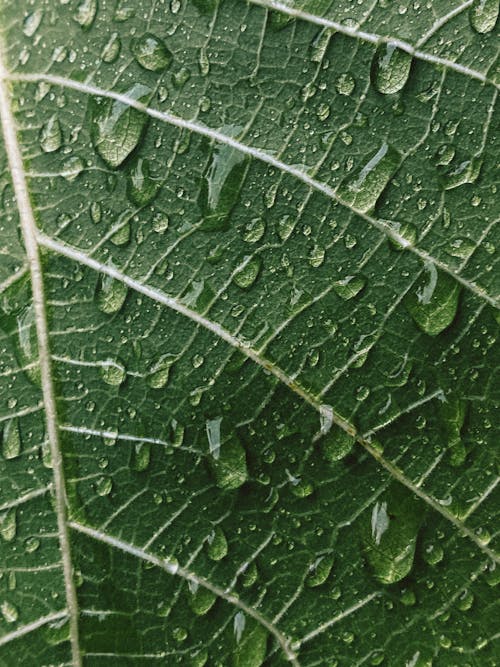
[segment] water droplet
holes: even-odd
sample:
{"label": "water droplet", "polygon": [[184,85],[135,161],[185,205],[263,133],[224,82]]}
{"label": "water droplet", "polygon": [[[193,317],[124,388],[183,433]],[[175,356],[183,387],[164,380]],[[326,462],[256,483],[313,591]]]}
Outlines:
{"label": "water droplet", "polygon": [[331,29],[327,28],[322,28],[316,35],[311,45],[311,61],[321,63],[325,56],[332,33]]}
{"label": "water droplet", "polygon": [[36,551],[37,551],[40,546],[40,540],[34,537],[30,537],[25,540],[24,546],[27,553],[32,553]]}
{"label": "water droplet", "polygon": [[73,156],[64,161],[62,165],[61,175],[69,182],[73,182],[77,178],[84,168],[84,164],[82,160],[79,156]]}
{"label": "water droplet", "polygon": [[170,368],[173,362],[173,356],[169,354],[161,355],[149,368],[148,371],[147,382],[148,386],[154,389],[159,389],[165,387],[169,378]]}
{"label": "water droplet", "polygon": [[474,0],[469,10],[469,16],[470,22],[475,31],[481,34],[491,32],[495,26],[498,18],[499,10],[499,5],[498,0]]}
{"label": "water droplet", "polygon": [[18,619],[19,613],[15,605],[6,600],[4,600],[0,606],[0,610],[4,619],[8,623],[15,623]]}
{"label": "water droplet", "polygon": [[[96,150],[109,167],[118,168],[137,146],[140,141],[148,119],[147,115],[135,108],[116,99],[104,98],[92,98],[91,102],[92,112],[92,118],[91,135],[93,144]],[[138,103],[146,103],[149,99],[152,92],[150,88],[142,84],[135,84],[122,94]]]}
{"label": "water droplet", "polygon": [[134,443],[131,453],[131,468],[137,472],[141,472],[147,469],[149,465],[150,461],[151,447],[151,443],[147,442],[141,442],[137,443]]}
{"label": "water droplet", "polygon": [[442,175],[440,179],[443,189],[448,190],[453,189],[462,185],[474,183],[478,179],[482,164],[482,159],[478,157],[474,157],[471,159],[463,161],[458,165],[452,168]]}
{"label": "water droplet", "polygon": [[189,606],[194,613],[199,616],[203,616],[212,608],[216,601],[216,595],[208,589],[197,585],[196,590],[192,591],[189,600]]}
{"label": "water droplet", "polygon": [[96,491],[99,496],[108,496],[111,492],[113,487],[113,483],[111,477],[105,476],[101,477],[97,480],[96,487]]}
{"label": "water droplet", "polygon": [[15,507],[0,513],[0,535],[4,541],[11,542],[15,538],[17,530],[17,522],[16,511]]}
{"label": "water droplet", "polygon": [[257,580],[258,576],[258,570],[256,565],[254,561],[252,561],[245,570],[242,579],[242,586],[245,588],[249,588],[254,585]]}
{"label": "water droplet", "polygon": [[101,57],[104,62],[109,64],[115,62],[119,55],[121,50],[121,41],[118,32],[113,32],[109,38],[108,42],[107,42],[102,51]]}
{"label": "water droplet", "polygon": [[417,290],[406,297],[404,302],[407,309],[420,329],[431,336],[436,336],[447,328],[453,321],[457,312],[460,290],[460,284],[449,275],[443,272],[438,272],[434,264],[425,264],[426,273],[417,285]]}
{"label": "water droplet", "polygon": [[243,485],[247,479],[248,475],[245,450],[236,436],[231,436],[227,439],[223,439],[220,445],[220,453],[217,459],[211,457],[210,464],[218,487],[224,490],[231,490],[236,489]]}
{"label": "water droplet", "polygon": [[442,144],[436,153],[435,160],[436,166],[446,166],[451,162],[455,155],[456,150],[454,146],[450,144]]}
{"label": "water droplet", "polygon": [[316,587],[322,585],[327,579],[332,569],[334,561],[334,555],[325,555],[317,558],[310,567],[308,576],[306,582],[309,587]]}
{"label": "water droplet", "polygon": [[325,249],[317,245],[310,250],[309,256],[309,263],[313,268],[317,268],[323,264],[325,256]]}
{"label": "water droplet", "polygon": [[139,64],[146,70],[157,72],[164,70],[171,64],[173,58],[172,54],[163,41],[156,36],[150,33],[146,33],[132,42],[132,53]]}
{"label": "water droplet", "polygon": [[62,133],[60,123],[57,116],[53,115],[42,127],[40,131],[40,137],[39,135],[41,149],[47,153],[53,152],[58,150],[62,143]]}
{"label": "water droplet", "polygon": [[204,76],[208,75],[210,68],[210,64],[206,50],[203,46],[199,53],[199,67],[201,75]]}
{"label": "water droplet", "polygon": [[40,385],[40,369],[38,361],[38,349],[34,308],[31,304],[21,312],[17,319],[17,357],[27,376],[34,384]]}
{"label": "water droplet", "polygon": [[379,46],[374,57],[372,68],[372,81],[378,92],[385,94],[392,94],[398,92],[404,87],[409,75],[412,60],[412,56],[395,45],[389,42]]}
{"label": "water droplet", "polygon": [[338,188],[337,194],[343,202],[362,212],[366,212],[374,207],[378,198],[387,185],[399,165],[400,157],[396,150],[384,142],[376,153],[369,159],[365,165],[356,170],[345,179]]}
{"label": "water droplet", "polygon": [[206,430],[209,446],[209,450],[214,459],[218,460],[220,456],[221,434],[221,425],[222,417],[217,417],[217,418],[206,421]]}
{"label": "water droplet", "polygon": [[73,18],[84,30],[88,30],[92,25],[95,19],[97,11],[97,0],[82,0],[77,7],[76,11]]}
{"label": "water droplet", "polygon": [[321,449],[326,460],[333,463],[342,459],[350,453],[355,443],[355,438],[335,424],[329,434],[322,439],[321,444]]}
{"label": "water droplet", "polygon": [[366,284],[366,280],[360,276],[352,275],[344,278],[333,283],[333,288],[338,295],[340,297],[345,300],[349,300],[357,295],[362,291]]}
{"label": "water droplet", "polygon": [[5,458],[10,459],[16,458],[21,453],[21,440],[19,428],[19,422],[18,418],[11,418],[6,423],[3,429],[3,438],[2,451]]}
{"label": "water droplet", "polygon": [[139,158],[131,168],[128,176],[127,185],[127,194],[130,200],[138,206],[144,206],[150,203],[157,195],[159,187],[158,181],[150,176],[150,164],[148,159]]}
{"label": "water droplet", "polygon": [[23,32],[28,38],[34,35],[41,23],[44,13],[42,9],[38,9],[27,15],[23,22]]}
{"label": "water droplet", "polygon": [[253,256],[255,257],[245,257],[243,261],[235,271],[233,275],[233,282],[242,289],[249,289],[255,282],[261,269],[261,258]]}
{"label": "water droplet", "polygon": [[375,578],[382,583],[391,584],[401,580],[412,570],[417,536],[423,516],[423,510],[419,501],[402,488],[391,486],[379,499],[372,508],[370,519],[362,528],[364,548],[367,559],[373,570]]}
{"label": "water droplet", "polygon": [[444,439],[449,450],[451,464],[455,466],[461,465],[465,461],[466,453],[466,449],[461,437],[461,432],[465,421],[466,413],[466,403],[462,400],[451,397],[448,397],[445,401],[441,402],[439,408]]}
{"label": "water droplet", "polygon": [[436,565],[443,560],[444,552],[441,546],[429,543],[424,546],[423,553],[423,557],[426,562],[432,566]]}
{"label": "water droplet", "polygon": [[191,73],[189,69],[183,66],[180,70],[173,75],[172,81],[175,87],[180,88],[186,84],[191,77]]}
{"label": "water droplet", "polygon": [[236,203],[246,174],[247,159],[243,153],[227,145],[216,144],[213,148],[210,161],[202,180],[200,193],[198,201],[203,217],[200,229],[209,231],[226,229],[229,215]]}
{"label": "water droplet", "polygon": [[350,73],[342,73],[337,79],[335,84],[335,88],[338,93],[345,96],[350,96],[354,90],[355,86],[355,80]]}
{"label": "water droplet", "polygon": [[122,384],[126,377],[126,370],[124,365],[117,360],[107,359],[100,367],[100,374],[105,383],[112,386],[118,386]]}
{"label": "water droplet", "polygon": [[458,598],[457,604],[459,611],[468,611],[472,607],[474,600],[474,594],[468,590],[464,590]]}
{"label": "water droplet", "polygon": [[262,667],[267,655],[268,631],[260,624],[253,619],[247,617],[244,627],[238,637],[233,626],[233,634],[234,648],[231,663],[232,667]]}
{"label": "water droplet", "polygon": [[254,243],[259,241],[264,235],[266,228],[266,224],[262,218],[254,218],[245,226],[245,230],[243,236],[243,240],[249,243]]}
{"label": "water droplet", "polygon": [[109,314],[118,312],[122,307],[128,292],[128,287],[122,282],[107,275],[102,275],[99,280],[96,294],[98,309],[105,313]]}
{"label": "water droplet", "polygon": [[317,116],[319,120],[323,122],[324,121],[329,117],[331,110],[329,105],[325,103],[321,103],[318,107],[316,113]]}
{"label": "water droplet", "polygon": [[207,539],[207,554],[210,559],[216,561],[222,560],[228,554],[228,545],[226,537],[220,526],[216,526]]}

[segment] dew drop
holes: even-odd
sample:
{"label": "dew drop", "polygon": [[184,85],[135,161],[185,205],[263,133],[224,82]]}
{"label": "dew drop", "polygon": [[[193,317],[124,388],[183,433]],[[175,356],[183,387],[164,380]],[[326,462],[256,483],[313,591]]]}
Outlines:
{"label": "dew drop", "polygon": [[398,92],[404,87],[409,75],[412,60],[412,56],[395,45],[390,42],[380,45],[375,54],[372,66],[372,82],[378,92],[385,94],[392,94]]}
{"label": "dew drop", "polygon": [[126,377],[126,370],[124,365],[117,360],[108,359],[107,361],[103,362],[100,368],[100,374],[105,383],[112,386],[118,386],[122,384]]}
{"label": "dew drop", "polygon": [[27,15],[23,22],[23,33],[28,37],[32,37],[38,29],[41,23],[44,13],[42,9],[38,9]]}
{"label": "dew drop", "polygon": [[329,462],[333,463],[342,459],[350,453],[355,443],[355,438],[342,429],[338,426],[334,425],[329,433],[321,440],[321,448],[324,458]]}
{"label": "dew drop", "polygon": [[147,469],[149,465],[150,461],[151,449],[151,443],[142,441],[144,442],[134,443],[131,453],[131,468],[137,472],[141,472]]}
{"label": "dew drop", "polygon": [[264,234],[266,230],[266,224],[262,218],[254,218],[246,225],[245,230],[243,236],[243,240],[249,243],[254,243],[260,241]]}
{"label": "dew drop", "polygon": [[96,294],[98,309],[105,313],[109,314],[118,312],[122,307],[128,292],[128,287],[122,282],[107,275],[102,275],[99,280]]}
{"label": "dew drop", "polygon": [[434,264],[425,264],[425,274],[417,285],[417,290],[408,295],[405,299],[405,306],[419,328],[430,336],[436,336],[447,328],[453,321],[457,312],[460,290],[460,284],[448,274],[438,271]]}
{"label": "dew drop", "polygon": [[477,33],[484,34],[490,32],[494,29],[498,18],[499,10],[499,5],[498,0],[474,0],[469,10],[469,17],[471,25]]}
{"label": "dew drop", "polygon": [[216,526],[207,539],[207,554],[210,559],[216,561],[222,560],[228,554],[228,545],[226,537],[220,526]]}
{"label": "dew drop", "polygon": [[200,193],[198,201],[203,218],[199,229],[208,231],[226,229],[229,215],[236,203],[246,174],[247,158],[242,152],[226,145],[216,144],[212,150],[211,159],[202,179]]}
{"label": "dew drop", "polygon": [[366,212],[373,208],[380,195],[385,188],[398,167],[400,156],[396,150],[384,142],[376,153],[368,160],[366,164],[348,176],[340,185],[337,192],[340,199],[347,204],[362,212]]}
{"label": "dew drop", "polygon": [[18,620],[19,614],[18,610],[15,605],[5,599],[0,606],[0,610],[4,619],[6,623],[14,623]]}
{"label": "dew drop", "polygon": [[113,32],[110,37],[103,49],[101,55],[103,62],[108,64],[112,63],[116,61],[120,53],[121,49],[121,41],[118,32]]}
{"label": "dew drop", "polygon": [[73,18],[84,30],[90,29],[95,19],[97,11],[97,0],[82,0],[77,7],[76,11]]}
{"label": "dew drop", "polygon": [[352,275],[344,278],[333,283],[333,288],[339,297],[345,300],[349,300],[355,297],[362,291],[366,284],[366,280],[360,276]]}
{"label": "dew drop", "polygon": [[73,156],[64,161],[62,165],[61,175],[69,182],[73,182],[80,174],[84,169],[84,164],[82,160],[79,156]]}
{"label": "dew drop", "polygon": [[35,384],[40,385],[40,370],[38,358],[38,349],[34,308],[31,304],[21,312],[17,318],[17,356],[21,366],[29,379]]}
{"label": "dew drop", "polygon": [[139,158],[131,168],[128,176],[127,185],[127,194],[131,202],[139,206],[144,206],[150,203],[156,197],[159,187],[158,181],[150,176],[150,164],[148,159]]}
{"label": "dew drop", "polygon": [[41,149],[47,153],[55,152],[61,147],[62,141],[62,133],[60,123],[57,116],[53,115],[41,128],[39,137]]}
{"label": "dew drop", "polygon": [[15,507],[0,513],[0,535],[4,541],[11,542],[15,538],[17,530],[17,520],[16,511]]}
{"label": "dew drop", "polygon": [[266,659],[269,633],[262,625],[247,617],[243,630],[237,634],[233,625],[234,649],[232,659],[232,667],[261,667]]}
{"label": "dew drop", "polygon": [[342,73],[337,79],[335,84],[335,88],[338,93],[345,96],[350,96],[354,90],[355,86],[355,81],[351,74],[347,73]]}
{"label": "dew drop", "polygon": [[111,477],[107,476],[99,478],[96,484],[96,491],[98,495],[102,497],[107,496],[111,493],[113,487],[113,483]]}
{"label": "dew drop", "polygon": [[244,484],[248,477],[246,454],[241,442],[234,436],[230,436],[229,439],[223,439],[220,444],[220,453],[218,458],[211,456],[210,465],[215,478],[216,485],[221,489],[226,490],[231,490],[239,488]]}
{"label": "dew drop", "polygon": [[173,58],[172,54],[163,41],[156,36],[150,33],[146,33],[132,42],[132,53],[139,64],[146,70],[157,72],[164,70],[171,64]]}
{"label": "dew drop", "polygon": [[173,362],[173,357],[169,353],[161,356],[149,367],[148,371],[147,382],[148,386],[154,389],[159,389],[165,387],[168,382],[170,370],[170,368]]}
{"label": "dew drop", "polygon": [[5,459],[12,459],[18,457],[21,451],[21,440],[19,428],[19,421],[17,417],[13,417],[7,421],[3,429],[3,436],[2,451]]}
{"label": "dew drop", "polygon": [[[141,111],[119,100],[107,98],[92,98],[91,102],[92,116],[91,136],[93,144],[96,150],[109,167],[118,168],[137,146],[140,141],[148,119],[147,115]],[[136,83],[122,94],[128,98],[142,104],[146,103],[150,97],[152,92],[150,88],[142,84]]]}
{"label": "dew drop", "polygon": [[40,546],[40,540],[34,537],[30,537],[25,540],[24,547],[26,552],[28,553],[32,553],[36,551],[37,551]]}
{"label": "dew drop", "polygon": [[242,289],[248,289],[254,284],[260,272],[262,263],[260,257],[245,257],[243,261],[235,271],[233,275],[233,282]]}
{"label": "dew drop", "polygon": [[216,595],[211,591],[199,585],[196,590],[192,591],[189,600],[189,605],[192,611],[198,616],[203,616],[212,608],[216,601]]}
{"label": "dew drop", "polygon": [[434,566],[441,562],[444,557],[444,552],[442,548],[438,545],[431,543],[427,543],[423,549],[423,557],[426,562],[431,565]]}
{"label": "dew drop", "polygon": [[462,185],[474,183],[478,179],[482,164],[482,159],[478,157],[474,157],[470,159],[462,161],[459,165],[451,168],[441,175],[440,180],[443,189],[448,190],[453,189]]}
{"label": "dew drop", "polygon": [[310,587],[316,587],[322,585],[327,579],[332,569],[334,561],[334,555],[323,555],[316,559],[309,569],[309,574],[306,580],[307,585]]}

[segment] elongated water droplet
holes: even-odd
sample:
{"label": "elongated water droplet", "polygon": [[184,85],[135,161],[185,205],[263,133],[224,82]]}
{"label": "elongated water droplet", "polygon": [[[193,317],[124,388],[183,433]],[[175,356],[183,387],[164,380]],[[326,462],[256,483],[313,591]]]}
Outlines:
{"label": "elongated water droplet", "polygon": [[216,595],[211,591],[199,585],[191,594],[189,600],[189,606],[194,613],[199,616],[203,616],[212,608],[216,601]]}
{"label": "elongated water droplet", "polygon": [[250,588],[257,581],[258,575],[258,570],[254,560],[252,561],[245,570],[242,579],[242,586],[245,588]]}
{"label": "elongated water droplet", "polygon": [[226,537],[220,526],[217,526],[208,537],[207,542],[207,553],[210,559],[216,561],[222,560],[228,554],[228,545]]}
{"label": "elongated water droplet", "polygon": [[338,426],[334,425],[329,433],[321,440],[321,449],[326,460],[329,462],[333,463],[342,459],[350,453],[355,443],[355,438],[342,429]]}
{"label": "elongated water droplet", "polygon": [[[148,119],[146,114],[133,107],[118,100],[106,98],[91,98],[92,120],[91,135],[93,144],[96,150],[109,167],[118,168],[137,146],[140,141]],[[135,84],[123,93],[126,97],[143,104],[149,100],[152,92],[150,88],[142,84]]]}
{"label": "elongated water droplet", "polygon": [[334,561],[334,555],[324,555],[316,559],[310,567],[308,577],[306,582],[309,587],[316,587],[322,585],[327,579],[332,569]]}
{"label": "elongated water droplet", "polygon": [[348,176],[340,185],[337,193],[341,200],[347,204],[362,212],[366,212],[373,208],[380,195],[397,169],[400,159],[399,153],[385,142],[376,153],[368,160],[366,164]]}
{"label": "elongated water droplet", "polygon": [[495,28],[499,13],[499,5],[498,0],[474,0],[469,10],[469,14],[470,22],[475,31],[481,34],[490,32]]}
{"label": "elongated water droplet", "polygon": [[425,274],[417,285],[417,289],[406,297],[404,302],[407,309],[420,329],[431,336],[436,336],[447,328],[453,321],[457,312],[460,290],[460,284],[449,275],[438,271],[434,264],[427,264]]}
{"label": "elongated water droplet", "polygon": [[397,92],[403,88],[408,78],[412,60],[412,56],[395,45],[389,42],[381,45],[377,50],[372,65],[372,81],[378,92],[385,94],[392,94]]}
{"label": "elongated water droplet", "polygon": [[12,418],[6,422],[3,431],[3,436],[2,451],[5,458],[10,459],[16,458],[21,453],[21,440],[19,428],[19,422],[18,418]]}
{"label": "elongated water droplet", "polygon": [[248,289],[254,284],[259,274],[261,267],[261,261],[259,257],[254,257],[250,258],[245,257],[242,263],[233,276],[233,282],[242,289]]}
{"label": "elongated water droplet", "polygon": [[478,179],[482,164],[482,159],[478,157],[474,157],[470,159],[462,161],[460,164],[451,168],[442,175],[440,179],[443,189],[448,190],[453,189],[462,185],[474,183]]}
{"label": "elongated water droplet", "polygon": [[19,616],[18,610],[15,605],[5,599],[0,606],[0,610],[4,619],[6,623],[13,623],[17,621]]}
{"label": "elongated water droplet", "polygon": [[146,33],[133,41],[132,48],[133,55],[139,64],[146,70],[157,72],[164,70],[171,64],[173,58],[172,54],[163,41],[158,37],[150,33]]}
{"label": "elongated water droplet", "polygon": [[60,123],[56,115],[54,115],[43,125],[40,131],[40,146],[44,152],[48,153],[57,151],[61,147],[62,141],[62,133]]}
{"label": "elongated water droplet", "polygon": [[151,443],[147,442],[141,442],[133,444],[131,455],[131,465],[132,469],[138,472],[142,472],[148,468],[150,462],[151,448]]}
{"label": "elongated water droplet", "polygon": [[41,23],[44,13],[42,9],[38,9],[27,15],[23,22],[23,32],[28,38],[34,35]]}
{"label": "elongated water droplet", "polygon": [[150,165],[148,159],[139,158],[135,163],[130,170],[127,183],[127,193],[130,200],[138,206],[144,206],[150,203],[157,195],[159,187],[158,181],[150,176]]}
{"label": "elongated water droplet", "polygon": [[379,497],[372,509],[369,520],[365,520],[362,532],[364,548],[367,559],[371,566],[376,579],[385,584],[392,584],[406,577],[411,570],[413,565],[417,536],[423,517],[423,509],[420,502],[413,497],[406,490],[392,485],[386,493]]}
{"label": "elongated water droplet", "polygon": [[348,276],[333,283],[333,288],[338,295],[340,297],[345,300],[349,300],[359,294],[366,285],[366,281],[363,277],[354,275],[355,276]]}
{"label": "elongated water droplet", "polygon": [[15,507],[0,513],[0,535],[4,541],[11,542],[15,538],[17,530],[17,520],[16,511]]}
{"label": "elongated water droplet", "polygon": [[29,379],[35,384],[40,385],[40,370],[38,356],[38,348],[34,308],[32,305],[25,309],[17,318],[17,356],[20,363]]}
{"label": "elongated water droplet", "polygon": [[233,633],[234,649],[232,659],[232,667],[262,667],[267,654],[268,631],[262,625],[258,623],[252,618],[246,617],[244,626],[241,630],[242,620],[238,621],[238,628],[242,631],[235,632],[236,626],[233,624]]}
{"label": "elongated water droplet", "polygon": [[147,384],[154,389],[159,389],[165,387],[169,378],[170,368],[173,362],[173,356],[169,354],[166,354],[159,357],[148,369]]}
{"label": "elongated water droplet", "polygon": [[86,30],[90,29],[95,19],[97,11],[97,0],[82,0],[77,7],[76,12],[74,16],[74,20],[81,25],[82,28]]}
{"label": "elongated water droplet", "polygon": [[118,360],[109,359],[102,363],[100,368],[101,376],[105,383],[114,386],[118,386],[122,384],[126,377],[126,370],[124,365]]}
{"label": "elongated water droplet", "polygon": [[111,63],[115,62],[119,55],[121,50],[121,41],[118,32],[113,32],[110,37],[108,41],[104,47],[101,55],[103,62],[110,64]]}
{"label": "elongated water droplet", "polygon": [[229,439],[223,439],[220,444],[220,452],[218,458],[211,457],[210,463],[215,479],[216,485],[223,490],[229,490],[236,489],[243,485],[247,479],[248,475],[245,450],[238,439],[234,436],[230,436]]}
{"label": "elongated water droplet", "polygon": [[242,152],[226,145],[216,144],[213,149],[210,162],[202,180],[198,201],[203,217],[200,229],[209,231],[226,229],[229,215],[236,203],[243,183],[246,172],[247,158]]}
{"label": "elongated water droplet", "polygon": [[107,275],[102,275],[100,278],[96,294],[98,309],[107,314],[118,312],[122,307],[127,295],[128,287],[122,282]]}

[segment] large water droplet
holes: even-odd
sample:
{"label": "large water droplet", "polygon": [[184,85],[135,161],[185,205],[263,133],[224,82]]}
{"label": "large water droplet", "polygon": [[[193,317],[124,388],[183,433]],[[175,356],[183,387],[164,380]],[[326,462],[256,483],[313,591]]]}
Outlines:
{"label": "large water droplet", "polygon": [[133,444],[131,455],[131,465],[132,469],[138,472],[142,472],[148,468],[150,462],[151,448],[151,443],[147,442],[141,442]]}
{"label": "large water droplet", "polygon": [[372,65],[372,81],[375,87],[380,93],[387,94],[392,94],[397,92],[402,89],[408,78],[412,60],[412,56],[395,45],[389,42],[381,45],[377,50]]}
{"label": "large water droplet", "polygon": [[213,606],[216,600],[216,595],[208,589],[197,585],[196,590],[192,591],[189,600],[189,606],[196,615],[201,616],[206,614]]}
{"label": "large water droplet", "polygon": [[62,133],[60,123],[57,116],[53,115],[42,127],[40,131],[40,145],[42,150],[47,153],[58,151],[62,143]]}
{"label": "large water droplet", "polygon": [[482,164],[482,159],[478,157],[474,157],[470,159],[462,161],[460,164],[451,168],[442,175],[440,179],[443,189],[448,190],[453,189],[462,185],[474,183],[478,179]]}
{"label": "large water droplet", "polygon": [[220,526],[217,526],[208,537],[207,542],[207,553],[210,559],[216,561],[222,560],[228,554],[228,545],[226,537]]}
{"label": "large water droplet", "polygon": [[40,370],[38,356],[38,348],[34,308],[31,304],[29,307],[25,308],[17,318],[17,353],[18,359],[26,374],[31,381],[36,384],[40,384]]}
{"label": "large water droplet", "polygon": [[109,359],[107,361],[103,362],[100,368],[101,376],[105,383],[114,386],[118,386],[122,384],[126,377],[126,370],[124,365],[120,361]]}
{"label": "large water droplet", "polygon": [[309,587],[316,587],[322,585],[327,579],[332,569],[334,561],[334,555],[325,555],[317,558],[309,569],[309,574],[306,582]]}
{"label": "large water droplet", "polygon": [[[117,168],[129,156],[139,143],[146,125],[148,118],[146,114],[119,100],[107,98],[92,98],[91,104],[92,112],[92,121],[91,134],[94,147],[106,164],[112,168]],[[127,97],[139,103],[146,103],[149,99],[152,92],[150,88],[142,84],[135,84],[123,93]]]}
{"label": "large water droplet", "polygon": [[[198,201],[203,217],[200,229],[207,230],[221,230],[226,228],[229,215],[237,201],[246,172],[247,158],[242,152],[226,145],[216,144],[213,149],[210,162],[201,182],[201,187]],[[228,128],[222,128],[223,132]]]}
{"label": "large water droplet", "polygon": [[321,440],[321,449],[326,460],[333,463],[342,459],[350,453],[355,443],[355,438],[342,429],[338,426],[334,425],[328,434]]}
{"label": "large water droplet", "polygon": [[34,35],[41,23],[44,13],[42,9],[38,9],[27,15],[23,22],[23,32],[28,38]]}
{"label": "large water droplet", "polygon": [[11,542],[15,538],[17,530],[17,520],[16,511],[15,507],[0,513],[0,535],[4,541]]}
{"label": "large water droplet", "polygon": [[98,286],[96,294],[98,309],[107,314],[118,312],[122,307],[128,292],[128,288],[126,284],[108,275],[102,275],[99,280]]}
{"label": "large water droplet", "polygon": [[438,272],[434,264],[429,263],[425,265],[426,270],[425,274],[419,282],[416,290],[405,298],[404,304],[417,325],[428,335],[435,336],[445,330],[452,322],[457,312],[460,290],[460,284],[446,273]]}
{"label": "large water droplet", "polygon": [[4,619],[6,623],[14,623],[18,620],[19,614],[18,610],[15,605],[5,599],[0,606],[0,610]]}
{"label": "large water droplet", "polygon": [[146,33],[132,42],[132,51],[135,58],[142,67],[147,70],[157,72],[166,69],[171,63],[173,58],[172,54],[162,40],[156,36],[150,33]]}
{"label": "large water droplet", "polygon": [[121,41],[118,32],[113,32],[109,38],[108,42],[107,42],[102,51],[101,57],[104,62],[109,64],[115,62],[119,55],[121,50]]}
{"label": "large water droplet", "polygon": [[348,300],[358,295],[366,285],[366,281],[363,277],[354,275],[355,276],[348,276],[333,283],[333,288],[340,298]]}
{"label": "large water droplet", "polygon": [[373,570],[375,578],[382,583],[391,584],[401,580],[408,575],[413,565],[417,536],[423,517],[423,510],[420,502],[411,495],[404,489],[392,485],[379,499],[373,507],[369,521],[365,520],[365,524],[362,531],[364,548],[367,559]]}
{"label": "large water droplet", "polygon": [[218,458],[212,457],[210,463],[218,487],[224,490],[229,490],[236,489],[243,485],[247,479],[248,475],[245,450],[236,436],[230,436],[229,439],[222,440],[219,446],[219,453]]}
{"label": "large water droplet", "polygon": [[150,203],[157,195],[159,187],[158,181],[150,176],[150,164],[148,159],[139,158],[131,168],[129,174],[127,184],[127,193],[130,200],[138,206],[144,206]]}
{"label": "large water droplet", "polygon": [[3,436],[2,451],[5,458],[10,459],[16,458],[21,453],[21,440],[19,428],[19,422],[18,418],[12,418],[7,421],[3,429]]}
{"label": "large water droplet", "polygon": [[466,455],[466,449],[461,437],[461,432],[464,424],[466,413],[466,403],[462,400],[455,398],[449,397],[444,401],[440,403],[440,414],[442,422],[442,428],[445,441],[449,449],[451,463],[455,466],[461,465],[465,461]]}
{"label": "large water droplet", "polygon": [[250,257],[252,258],[245,257],[243,261],[236,270],[233,276],[233,282],[242,289],[247,289],[253,285],[259,274],[261,267],[261,261],[259,257]]}
{"label": "large water droplet", "polygon": [[380,195],[397,169],[400,159],[399,153],[384,141],[377,152],[361,167],[347,177],[339,187],[337,193],[342,201],[360,211],[366,212],[373,208]]}
{"label": "large water droplet", "polygon": [[472,27],[480,34],[491,32],[495,26],[499,15],[499,5],[498,0],[474,0],[469,10],[469,16]]}
{"label": "large water droplet", "polygon": [[[268,631],[260,624],[253,619],[248,617],[245,620],[244,628],[240,632],[236,633],[234,624],[233,626],[234,648],[232,659],[232,667],[261,667],[266,657],[267,653]],[[238,629],[243,623],[239,620]]]}
{"label": "large water droplet", "polygon": [[111,477],[107,476],[103,476],[98,479],[96,485],[96,491],[98,495],[103,497],[108,496],[111,492],[113,487],[113,483]]}
{"label": "large water droplet", "polygon": [[173,362],[173,356],[169,354],[163,354],[148,368],[147,385],[154,389],[159,389],[165,387],[169,378],[170,368]]}
{"label": "large water droplet", "polygon": [[95,19],[97,11],[97,0],[82,0],[77,7],[76,11],[74,15],[74,20],[81,25],[82,28],[86,30],[90,29]]}

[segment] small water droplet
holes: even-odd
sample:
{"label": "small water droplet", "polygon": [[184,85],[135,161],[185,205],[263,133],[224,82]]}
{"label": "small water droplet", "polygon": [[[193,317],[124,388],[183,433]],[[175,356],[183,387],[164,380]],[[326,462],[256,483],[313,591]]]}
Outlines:
{"label": "small water droplet", "polygon": [[451,168],[441,175],[440,180],[443,189],[450,190],[465,184],[470,184],[475,182],[479,176],[482,164],[482,159],[476,156],[468,160],[464,160],[458,165]]}
{"label": "small water droplet", "polygon": [[412,60],[412,56],[392,43],[388,42],[379,46],[374,57],[372,67],[372,81],[378,92],[385,94],[392,94],[398,92],[404,87],[409,75]]}
{"label": "small water droplet", "polygon": [[40,546],[40,540],[34,537],[30,537],[25,540],[24,546],[27,553],[32,553],[36,551],[37,551]]}
{"label": "small water droplet", "polygon": [[345,96],[350,96],[354,90],[355,86],[355,80],[350,73],[342,73],[337,79],[335,84],[335,88],[338,93]]}
{"label": "small water droplet", "polygon": [[[218,459],[212,456],[210,460],[210,465],[215,478],[216,485],[223,490],[232,490],[241,487],[247,480],[248,474],[245,450],[237,437],[231,434],[228,438],[222,438],[219,446],[220,452]],[[214,434],[211,435],[215,438]]]}
{"label": "small water droplet", "polygon": [[215,594],[208,589],[201,586],[195,586],[195,590],[191,591],[191,594],[189,598],[189,605],[192,611],[198,616],[203,616],[212,608],[215,603],[217,598]]}
{"label": "small water droplet", "polygon": [[332,569],[334,561],[334,556],[329,554],[318,557],[311,565],[309,569],[309,574],[306,580],[307,585],[310,587],[316,587],[322,585],[327,579]]}
{"label": "small water droplet", "polygon": [[169,354],[165,354],[160,356],[149,368],[148,371],[147,382],[148,386],[154,389],[159,389],[165,387],[168,381],[170,372],[170,368],[173,362],[173,356]]}
{"label": "small water droplet", "polygon": [[82,160],[79,156],[73,156],[64,161],[62,165],[61,175],[69,182],[73,182],[80,174],[84,168],[84,164]]}
{"label": "small water droplet", "polygon": [[499,5],[498,0],[474,0],[469,10],[469,16],[470,22],[475,31],[481,34],[484,34],[492,31],[496,24],[499,12]]}
{"label": "small water droplet", "polygon": [[132,42],[132,53],[139,64],[146,70],[157,72],[164,70],[171,64],[173,58],[172,54],[163,41],[158,37],[150,33],[146,33]]}
{"label": "small water droplet", "polygon": [[362,291],[366,284],[366,280],[360,276],[352,275],[344,278],[333,283],[333,288],[338,295],[340,297],[345,300],[349,300],[355,297]]}

